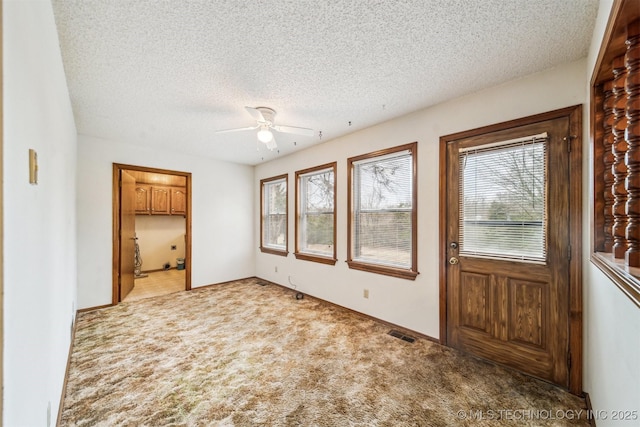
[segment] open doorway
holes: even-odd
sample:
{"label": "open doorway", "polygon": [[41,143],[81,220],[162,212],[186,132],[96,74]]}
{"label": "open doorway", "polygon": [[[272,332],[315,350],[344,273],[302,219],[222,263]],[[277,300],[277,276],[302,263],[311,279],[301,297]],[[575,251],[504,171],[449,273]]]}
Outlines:
{"label": "open doorway", "polygon": [[120,302],[178,291],[191,289],[191,173],[113,163],[113,270],[112,301],[114,305]]}

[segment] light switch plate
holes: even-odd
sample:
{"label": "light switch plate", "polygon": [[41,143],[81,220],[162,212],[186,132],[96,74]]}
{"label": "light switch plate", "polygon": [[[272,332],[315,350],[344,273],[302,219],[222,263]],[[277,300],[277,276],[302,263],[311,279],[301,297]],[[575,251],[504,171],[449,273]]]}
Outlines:
{"label": "light switch plate", "polygon": [[38,163],[37,152],[33,149],[29,149],[29,183],[34,185],[38,185]]}

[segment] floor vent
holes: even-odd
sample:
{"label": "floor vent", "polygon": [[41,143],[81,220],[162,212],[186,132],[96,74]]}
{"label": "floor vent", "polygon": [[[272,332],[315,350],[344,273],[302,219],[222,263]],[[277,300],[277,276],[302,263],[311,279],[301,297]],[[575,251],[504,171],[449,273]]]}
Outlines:
{"label": "floor vent", "polygon": [[399,331],[395,330],[391,330],[388,334],[392,336],[400,339],[407,342],[411,343],[415,342],[415,338],[405,335]]}

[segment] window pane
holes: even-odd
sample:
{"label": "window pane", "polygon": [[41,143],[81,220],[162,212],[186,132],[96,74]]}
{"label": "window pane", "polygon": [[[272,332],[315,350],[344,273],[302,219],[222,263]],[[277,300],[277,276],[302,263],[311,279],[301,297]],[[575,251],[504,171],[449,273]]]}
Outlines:
{"label": "window pane", "polygon": [[524,141],[503,145],[493,145],[461,151],[459,159],[460,163],[460,255],[515,259],[531,261],[546,261],[546,139],[530,138]]}
{"label": "window pane", "polygon": [[413,197],[413,164],[411,151],[404,150],[390,155],[354,162],[353,167],[353,218],[352,254],[353,260],[408,269],[412,269]]}
{"label": "window pane", "polygon": [[287,187],[285,179],[264,183],[263,191],[264,191],[263,245],[272,248],[286,250],[287,232]]}
{"label": "window pane", "polygon": [[334,169],[330,168],[299,176],[300,194],[299,243],[299,251],[301,252],[324,256],[333,257],[334,253]]}

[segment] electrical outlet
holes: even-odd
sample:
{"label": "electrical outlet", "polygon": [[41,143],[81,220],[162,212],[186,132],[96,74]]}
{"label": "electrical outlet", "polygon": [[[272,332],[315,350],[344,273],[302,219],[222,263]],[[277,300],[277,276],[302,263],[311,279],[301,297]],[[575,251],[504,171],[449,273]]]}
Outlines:
{"label": "electrical outlet", "polygon": [[279,272],[278,271],[278,267],[276,265],[275,267],[275,273]]}
{"label": "electrical outlet", "polygon": [[177,245],[171,245],[171,250],[177,250]]}
{"label": "electrical outlet", "polygon": [[369,291],[368,289],[364,289],[363,293],[363,297],[368,299],[369,297]]}

